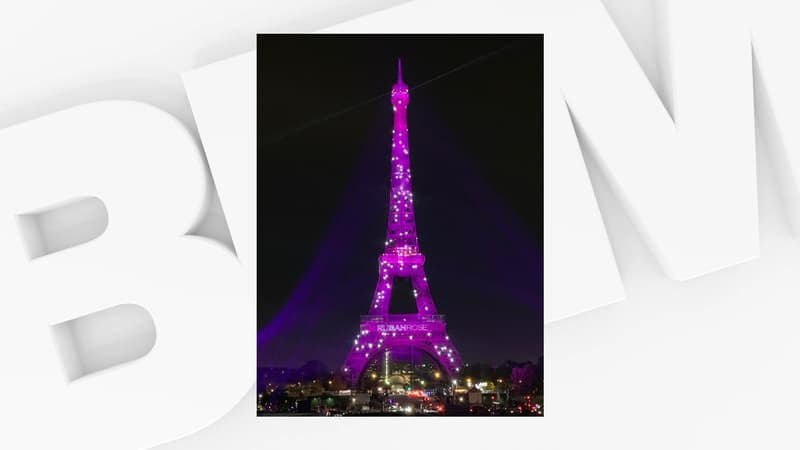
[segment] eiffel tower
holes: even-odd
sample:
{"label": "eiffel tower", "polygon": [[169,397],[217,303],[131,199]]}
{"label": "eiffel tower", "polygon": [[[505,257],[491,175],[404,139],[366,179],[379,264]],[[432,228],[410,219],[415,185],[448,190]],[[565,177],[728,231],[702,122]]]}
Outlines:
{"label": "eiffel tower", "polygon": [[[446,332],[445,316],[438,314],[429,289],[428,281],[423,268],[425,258],[419,249],[414,214],[408,139],[407,108],[409,101],[409,89],[402,79],[401,62],[398,58],[398,78],[391,91],[391,100],[394,117],[392,136],[389,209],[387,232],[384,250],[379,257],[377,284],[368,314],[361,316],[359,333],[344,363],[343,369],[352,385],[356,384],[365,368],[372,359],[384,356],[393,348],[412,348],[432,356],[450,380],[456,376],[462,365],[462,360]],[[389,314],[389,306],[395,277],[409,278],[417,308],[417,314]]]}

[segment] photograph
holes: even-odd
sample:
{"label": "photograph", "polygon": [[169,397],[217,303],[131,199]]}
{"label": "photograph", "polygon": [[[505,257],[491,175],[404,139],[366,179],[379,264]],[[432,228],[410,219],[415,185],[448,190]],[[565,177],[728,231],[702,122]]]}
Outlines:
{"label": "photograph", "polygon": [[257,40],[257,139],[258,197],[257,412],[261,416],[543,416],[543,35],[397,35],[259,34]]}

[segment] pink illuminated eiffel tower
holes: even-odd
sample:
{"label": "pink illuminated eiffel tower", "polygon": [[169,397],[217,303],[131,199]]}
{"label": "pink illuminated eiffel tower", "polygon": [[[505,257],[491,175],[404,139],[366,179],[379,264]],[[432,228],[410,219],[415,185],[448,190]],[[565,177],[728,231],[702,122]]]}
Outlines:
{"label": "pink illuminated eiffel tower", "polygon": [[[445,317],[438,314],[428,286],[428,281],[423,268],[425,258],[419,249],[415,223],[411,179],[406,110],[409,102],[409,89],[402,79],[400,60],[398,60],[398,79],[391,92],[394,120],[391,157],[389,212],[385,249],[379,258],[379,277],[368,315],[361,316],[360,330],[342,368],[348,374],[351,384],[355,383],[370,360],[385,354],[393,348],[414,348],[430,355],[450,378],[454,377],[462,365],[461,358],[446,333]],[[410,278],[417,309],[417,314],[388,314],[394,277]]]}

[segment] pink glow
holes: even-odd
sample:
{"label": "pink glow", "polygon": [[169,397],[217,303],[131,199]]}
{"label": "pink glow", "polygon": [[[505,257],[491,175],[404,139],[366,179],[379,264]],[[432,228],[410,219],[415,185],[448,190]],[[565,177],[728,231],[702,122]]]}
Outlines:
{"label": "pink glow", "polygon": [[[354,384],[370,358],[367,352],[371,344],[390,349],[394,346],[415,347],[431,355],[451,378],[462,364],[461,358],[450,342],[446,332],[445,317],[437,313],[423,268],[426,259],[419,249],[416,230],[411,179],[407,117],[407,109],[409,102],[409,89],[402,79],[401,63],[398,58],[398,78],[391,91],[391,101],[394,117],[392,136],[388,225],[384,251],[379,257],[379,277],[368,315],[361,317],[360,333],[344,364],[344,369],[351,374]],[[394,277],[410,278],[418,314],[388,314]],[[448,347],[446,352],[442,349],[446,343]]]}

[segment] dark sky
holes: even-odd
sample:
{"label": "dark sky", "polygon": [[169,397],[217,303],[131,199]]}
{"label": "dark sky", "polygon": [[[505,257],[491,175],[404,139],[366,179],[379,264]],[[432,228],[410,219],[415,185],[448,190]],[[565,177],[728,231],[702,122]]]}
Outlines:
{"label": "dark sky", "polygon": [[[543,352],[542,246],[543,152],[543,100],[542,37],[537,35],[509,36],[437,36],[259,35],[258,40],[258,183],[259,207],[258,366],[296,366],[315,358],[334,368],[342,363],[358,330],[359,316],[367,313],[377,278],[378,258],[385,240],[388,203],[392,110],[388,94],[396,78],[396,57],[403,58],[403,79],[411,88],[408,112],[411,165],[420,250],[426,255],[425,268],[436,307],[447,317],[448,333],[465,362],[499,363],[507,359],[535,361]],[[391,300],[391,312],[413,312],[414,304],[408,282],[398,281]]]}

